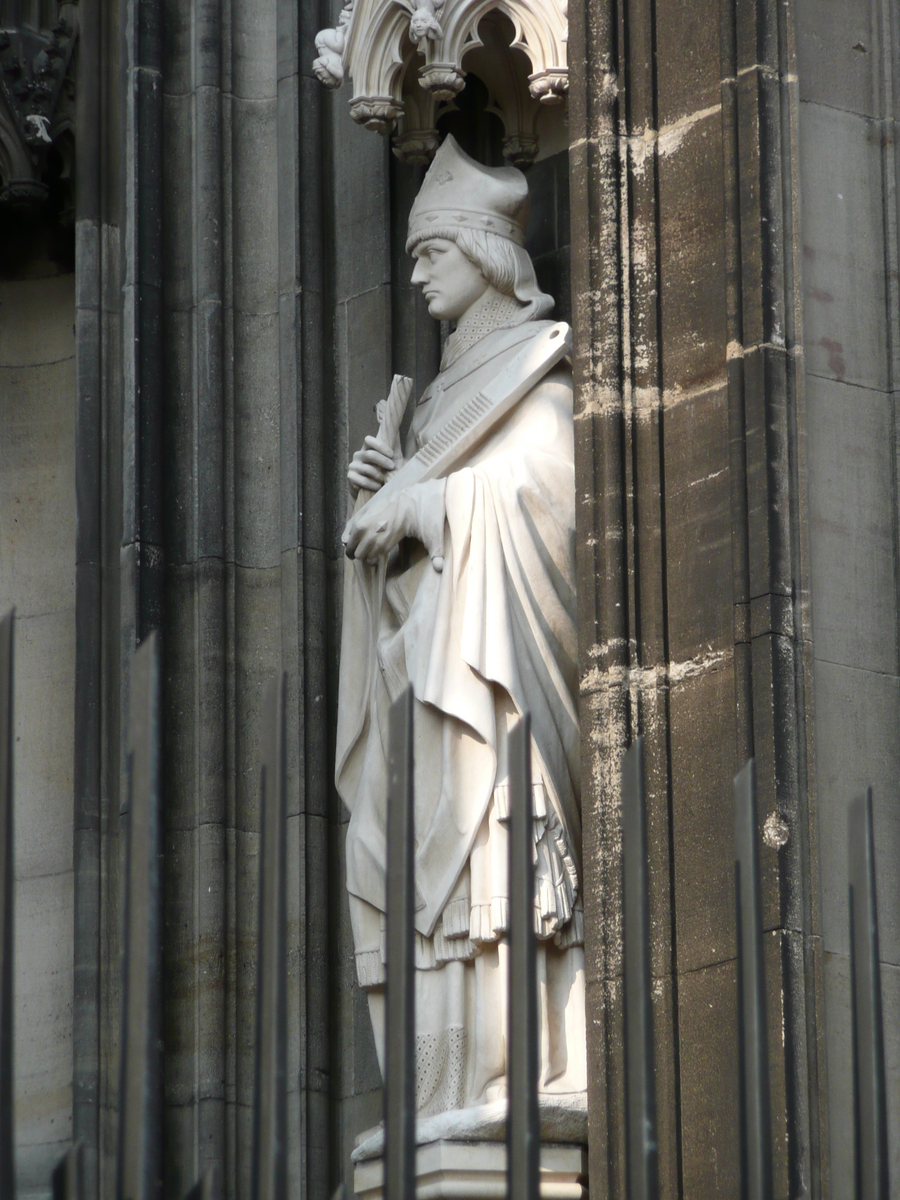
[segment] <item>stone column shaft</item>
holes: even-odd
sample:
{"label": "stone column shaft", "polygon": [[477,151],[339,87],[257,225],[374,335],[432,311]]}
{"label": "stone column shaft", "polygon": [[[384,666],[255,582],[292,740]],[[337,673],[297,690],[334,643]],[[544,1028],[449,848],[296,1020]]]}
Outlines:
{"label": "stone column shaft", "polygon": [[[806,803],[805,564],[800,521],[794,296],[794,75],[790,8],[730,0],[691,7],[609,0],[570,5],[571,165],[580,570],[585,872],[591,1078],[591,1192],[597,1196],[624,1196],[618,769],[624,749],[639,732],[646,744],[661,1186],[666,1195],[732,1195],[738,1184],[735,956],[731,776],[751,752],[758,756],[761,821],[774,815],[791,829],[787,846],[763,849],[776,1169],[779,1194],[809,1170],[810,1135],[815,1133],[817,1008],[815,998],[815,893],[809,870],[812,827]],[[786,1048],[779,1035],[784,1021],[792,1031]]]}

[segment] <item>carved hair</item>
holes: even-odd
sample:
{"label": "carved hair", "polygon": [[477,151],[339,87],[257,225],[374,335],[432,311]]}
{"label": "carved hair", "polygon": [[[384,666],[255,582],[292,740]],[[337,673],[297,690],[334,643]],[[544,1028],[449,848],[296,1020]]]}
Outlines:
{"label": "carved hair", "polygon": [[521,320],[540,319],[552,311],[555,301],[550,295],[540,290],[531,258],[526,250],[509,239],[493,232],[448,225],[424,231],[414,238],[408,248],[411,253],[419,243],[436,239],[455,242],[464,255],[475,264],[489,284],[505,295],[518,299],[525,306]]}

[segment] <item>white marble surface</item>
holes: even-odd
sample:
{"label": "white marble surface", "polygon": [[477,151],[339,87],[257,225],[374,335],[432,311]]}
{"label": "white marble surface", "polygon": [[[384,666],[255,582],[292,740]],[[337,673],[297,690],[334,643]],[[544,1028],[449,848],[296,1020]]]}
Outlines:
{"label": "white marble surface", "polygon": [[518,169],[485,169],[446,138],[410,211],[407,249],[415,260],[412,274],[434,319],[454,323],[437,376],[417,399],[402,441],[399,435],[410,390],[399,376],[380,411],[377,435],[368,435],[347,472],[354,511],[343,533],[346,552],[335,784],[351,815],[345,844],[358,983],[368,992],[374,1035],[383,1071],[384,1025],[387,783],[386,736],[391,703],[410,685],[414,695],[417,1111],[421,1119],[489,1107],[506,1092],[509,763],[509,734],[524,713],[531,712],[535,877],[534,910],[540,1039],[540,1092],[547,1096],[586,1091],[579,739],[577,681],[573,394],[571,370],[563,354],[569,327],[546,320],[554,299],[541,291],[523,242],[529,207],[528,183]]}
{"label": "white marble surface", "polygon": [[[489,1104],[454,1110],[418,1120],[416,1130],[417,1145],[422,1146],[440,1141],[481,1142],[503,1142],[506,1134],[507,1100],[499,1100]],[[587,1101],[585,1092],[539,1096],[541,1142],[577,1145],[587,1144]],[[352,1157],[353,1163],[358,1164],[380,1157],[384,1147],[384,1132],[382,1127],[361,1134]]]}
{"label": "white marble surface", "polygon": [[[506,1200],[506,1147],[499,1142],[459,1142],[437,1141],[419,1149],[416,1167],[416,1200]],[[587,1152],[585,1146],[544,1144],[541,1152],[540,1195],[543,1200],[587,1200]],[[359,1200],[383,1200],[383,1162],[379,1159],[359,1165],[354,1173],[354,1191]]]}

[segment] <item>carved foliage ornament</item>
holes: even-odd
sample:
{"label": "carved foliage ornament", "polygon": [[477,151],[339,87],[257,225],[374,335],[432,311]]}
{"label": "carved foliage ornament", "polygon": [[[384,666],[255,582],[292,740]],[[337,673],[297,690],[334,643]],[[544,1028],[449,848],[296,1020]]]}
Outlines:
{"label": "carved foliage ornament", "polygon": [[[464,86],[467,69],[476,69],[491,94],[492,106],[506,126],[508,159],[521,163],[533,158],[537,148],[536,127],[539,106],[563,103],[568,87],[567,38],[567,0],[347,0],[335,28],[321,31],[316,38],[317,57],[313,64],[314,74],[328,88],[339,88],[347,76],[352,82],[351,115],[372,131],[386,133],[396,129],[395,154],[410,161],[428,161],[438,144],[435,122],[439,105],[451,103]],[[511,31],[511,41],[497,37],[501,24]],[[523,62],[522,87],[512,80]]]}

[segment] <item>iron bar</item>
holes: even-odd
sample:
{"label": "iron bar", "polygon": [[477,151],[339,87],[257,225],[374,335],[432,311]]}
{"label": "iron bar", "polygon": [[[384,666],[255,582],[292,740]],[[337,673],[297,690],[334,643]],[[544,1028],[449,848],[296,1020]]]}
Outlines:
{"label": "iron bar", "polygon": [[885,1069],[873,823],[873,795],[870,787],[864,797],[858,797],[850,803],[848,816],[849,884],[854,1102],[855,1200],[888,1200],[888,1152]]}
{"label": "iron bar", "polygon": [[161,1115],[162,1068],[161,1053],[161,752],[159,635],[153,631],[140,646],[132,659],[128,748],[127,873],[123,968],[119,1151],[117,1167],[117,1200],[157,1200],[162,1194]]}
{"label": "iron bar", "polygon": [[14,942],[13,884],[14,874],[13,839],[13,650],[14,612],[10,611],[0,619],[0,1196],[14,1196],[13,1053],[13,964]]}
{"label": "iron bar", "polygon": [[509,1102],[507,1137],[507,1195],[518,1200],[538,1200],[540,1163],[540,1124],[538,1100],[539,1037],[535,928],[534,841],[530,716],[527,711],[509,735],[509,957],[507,1079]]}
{"label": "iron bar", "polygon": [[409,686],[391,707],[389,722],[389,771],[387,829],[387,867],[385,1069],[384,1111],[385,1115],[385,1157],[384,1200],[415,1200],[416,1124],[414,878],[414,820],[413,691]]}
{"label": "iron bar", "polygon": [[286,678],[283,673],[268,683],[262,707],[261,819],[256,1034],[256,1068],[254,1106],[253,1177],[252,1192],[254,1200],[286,1200],[287,1188],[286,1054],[287,1040],[286,962],[286,895],[285,694]]}
{"label": "iron bar", "polygon": [[214,1195],[215,1181],[214,1172],[209,1169],[191,1189],[184,1200],[213,1200]]}
{"label": "iron bar", "polygon": [[62,1159],[54,1170],[52,1178],[52,1190],[53,1200],[86,1200],[84,1173],[84,1144],[79,1140]]}
{"label": "iron bar", "polygon": [[758,848],[755,760],[751,758],[734,780],[735,830],[735,877],[737,949],[739,1060],[741,1120],[741,1200],[772,1200],[773,1186],[768,1048],[763,943],[761,887]]}
{"label": "iron bar", "polygon": [[622,768],[622,825],[625,1049],[627,1188],[628,1200],[655,1200],[659,1195],[653,1029],[645,785],[643,759],[643,738],[636,738],[624,756]]}

